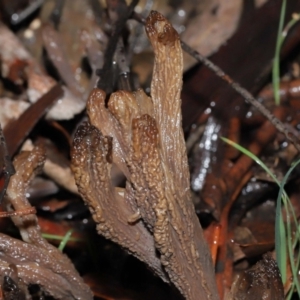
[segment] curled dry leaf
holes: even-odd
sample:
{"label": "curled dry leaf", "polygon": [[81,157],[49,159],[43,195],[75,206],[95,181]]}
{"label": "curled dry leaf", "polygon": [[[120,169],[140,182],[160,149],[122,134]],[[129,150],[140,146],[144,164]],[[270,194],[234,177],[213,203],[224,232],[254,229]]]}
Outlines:
{"label": "curled dry leaf", "polygon": [[30,104],[22,100],[16,101],[6,97],[2,97],[4,98],[0,98],[0,108],[1,106],[0,115],[0,124],[1,124],[3,128],[12,120],[16,119],[28,108]]}
{"label": "curled dry leaf", "polygon": [[8,150],[10,155],[14,155],[26,137],[30,132],[41,117],[43,117],[50,107],[63,95],[63,91],[60,85],[55,85],[35,103],[28,107],[19,117],[19,118],[10,123],[5,127],[4,134],[8,137],[7,142]]}
{"label": "curled dry leaf", "polygon": [[[88,31],[84,29],[82,29],[80,34],[80,38],[82,42],[85,46],[85,52],[89,62],[92,69],[92,75],[89,86],[89,91],[91,91],[96,85],[98,78],[96,74],[96,70],[101,68],[103,67],[104,59],[103,47],[101,47],[101,46],[95,35],[93,35]],[[103,41],[106,46],[107,42],[106,36],[99,26],[98,30],[100,33]]]}
{"label": "curled dry leaf", "polygon": [[[183,41],[184,41],[203,55],[206,56],[210,55],[217,51],[233,34],[237,29],[241,15],[243,6],[243,1],[239,0],[221,1],[223,0],[211,0],[207,1],[200,1],[205,4],[197,4],[202,9],[194,12],[194,17],[189,20],[189,24],[181,36]],[[190,67],[194,62],[192,58],[185,56],[185,67]]]}
{"label": "curled dry leaf", "polygon": [[[22,66],[24,67],[32,63],[32,58],[28,52],[21,43],[9,29],[0,21],[0,39],[1,47],[0,51],[1,59],[1,73],[4,78],[10,78],[10,70],[14,65],[16,61],[23,62]],[[14,78],[15,83],[22,83],[21,78]]]}
{"label": "curled dry leaf", "polygon": [[[0,46],[1,68],[2,76],[11,80],[18,84],[22,84],[26,78],[28,86],[27,93],[30,102],[34,103],[42,96],[50,90],[57,83],[54,79],[45,74],[41,67],[37,62],[25,48],[21,42],[16,37],[4,24],[0,22]],[[80,113],[84,109],[85,103],[81,98],[73,94],[64,86],[64,95],[48,113],[47,118],[59,120],[63,120],[72,118],[76,114]],[[12,71],[16,65],[22,69],[18,72],[14,72],[17,74],[23,74],[15,79],[15,76],[11,77]]]}
{"label": "curled dry leaf", "polygon": [[68,58],[66,53],[63,48],[63,42],[59,34],[52,26],[48,24],[43,27],[42,34],[43,39],[45,48],[51,60],[55,67],[58,71],[61,77],[66,84],[70,90],[76,97],[81,98],[82,96],[82,90],[80,90],[79,85],[75,78],[75,75],[69,63],[68,62]]}
{"label": "curled dry leaf", "polygon": [[[167,16],[180,35],[182,40],[205,56],[209,56],[218,51],[220,47],[226,43],[229,38],[231,38],[237,29],[245,6],[243,0],[232,0],[228,1],[216,0],[172,1],[154,1],[140,0],[135,10],[144,16],[149,14],[149,9],[156,10]],[[149,61],[147,54],[144,52],[141,57],[141,59],[134,67],[143,79],[149,75],[150,64],[142,61],[146,60]],[[138,53],[146,48],[149,52],[148,44],[144,35],[140,35],[139,40],[134,49]],[[184,69],[187,70],[197,62],[190,56],[184,53]],[[267,0],[256,0],[257,6]],[[136,30],[137,34],[140,30]]]}
{"label": "curled dry leaf", "polygon": [[[72,166],[80,193],[89,206],[97,225],[99,233],[116,242],[144,261],[161,276],[161,266],[167,273],[169,278],[187,299],[218,299],[213,266],[210,253],[192,203],[189,185],[189,173],[184,139],[181,124],[181,104],[180,95],[182,83],[182,52],[178,34],[168,21],[159,13],[152,11],[146,22],[146,31],[153,47],[155,55],[153,78],[151,88],[151,99],[141,90],[134,93],[119,91],[111,95],[106,108],[105,103],[105,93],[97,88],[93,90],[87,102],[87,110],[92,126],[86,124],[78,130],[72,152]],[[110,172],[111,158],[127,178],[126,189],[113,189],[111,185]],[[140,241],[134,240],[137,231],[154,249],[147,253]],[[153,267],[154,260],[157,268]],[[161,265],[157,264],[158,259]]]}
{"label": "curled dry leaf", "polygon": [[[12,217],[12,220],[19,229],[24,242],[13,239],[3,234],[0,235],[0,248],[1,256],[0,269],[4,270],[12,263],[17,266],[18,276],[27,284],[38,284],[49,294],[57,298],[64,299],[92,299],[92,295],[90,290],[84,283],[69,259],[56,248],[47,242],[42,236],[38,224],[36,215],[30,213],[29,215]],[[11,177],[7,191],[5,202],[9,210],[21,211],[32,207],[26,197],[26,192],[29,185],[34,176],[42,169],[45,159],[45,149],[40,143],[31,151],[23,151],[14,159],[14,166],[16,170],[16,174]]]}
{"label": "curled dry leaf", "polygon": [[62,187],[71,192],[75,194],[78,194],[78,190],[74,180],[74,177],[72,173],[70,168],[67,166],[65,167],[52,161],[48,158],[45,162],[44,170],[45,174],[55,182],[59,184]]}

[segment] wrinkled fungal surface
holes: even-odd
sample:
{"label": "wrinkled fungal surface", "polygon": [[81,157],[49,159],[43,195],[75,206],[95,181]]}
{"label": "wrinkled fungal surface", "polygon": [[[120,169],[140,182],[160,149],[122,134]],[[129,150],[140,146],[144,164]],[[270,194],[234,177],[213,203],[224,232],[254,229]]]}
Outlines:
{"label": "wrinkled fungal surface", "polygon": [[112,137],[104,137],[98,129],[85,122],[78,130],[74,140],[74,145],[72,155],[72,167],[78,187],[80,193],[87,203],[94,219],[97,224],[97,229],[99,233],[121,245],[141,260],[148,264],[161,278],[166,279],[159,260],[156,256],[153,238],[147,230],[142,222],[137,222],[134,226],[130,224],[135,211],[125,202],[124,197],[125,191],[122,189],[117,189],[112,186],[110,179],[112,141]]}
{"label": "wrinkled fungal surface", "polygon": [[[78,299],[87,300],[92,299],[92,294],[88,286],[84,282],[67,256],[55,247],[47,242],[42,236],[37,221],[36,214],[31,214],[12,216],[12,220],[19,230],[23,241],[12,238],[4,234],[0,234],[0,274],[10,274],[11,265],[16,265],[17,278],[27,285],[32,284],[37,284],[48,294],[58,299]],[[22,212],[32,208],[26,197],[27,188],[32,180],[42,169],[45,159],[45,150],[42,144],[37,144],[32,151],[23,151],[18,154],[13,162],[16,173],[11,178],[7,190],[5,201],[8,211]]]}
{"label": "wrinkled fungal surface", "polygon": [[[150,98],[141,90],[136,92],[118,91],[111,95],[106,106],[106,95],[102,90],[94,89],[87,102],[87,111],[91,122],[81,126],[76,135],[72,152],[72,167],[80,193],[88,205],[97,224],[97,229],[100,234],[116,242],[146,263],[164,280],[169,279],[180,291],[186,299],[218,299],[213,266],[209,250],[203,236],[202,229],[195,213],[190,193],[189,174],[185,144],[181,124],[181,104],[180,95],[182,84],[182,52],[178,34],[168,21],[159,13],[151,12],[146,23],[146,32],[154,49],[155,59]],[[112,162],[122,171],[127,180],[125,189],[115,188],[111,185],[110,170]]]}

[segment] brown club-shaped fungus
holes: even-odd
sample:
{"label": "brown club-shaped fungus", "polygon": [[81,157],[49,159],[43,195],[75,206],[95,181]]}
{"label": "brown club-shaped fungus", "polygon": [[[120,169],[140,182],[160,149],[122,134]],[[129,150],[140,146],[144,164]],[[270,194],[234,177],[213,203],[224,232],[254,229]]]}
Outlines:
{"label": "brown club-shaped fungus", "polygon": [[[24,215],[17,215],[11,218],[19,230],[23,241],[12,238],[4,234],[0,234],[0,282],[2,283],[6,276],[13,274],[16,282],[21,282],[23,285],[38,284],[46,294],[53,296],[56,299],[67,299],[88,300],[93,298],[89,287],[85,284],[68,257],[54,246],[50,244],[42,237],[35,213],[31,213]],[[27,199],[26,194],[29,184],[37,173],[40,172],[46,159],[44,147],[40,144],[34,147],[32,151],[23,151],[17,155],[13,162],[16,173],[11,177],[4,202],[9,211],[14,210],[16,213],[33,209]]]}
{"label": "brown club-shaped fungus", "polygon": [[[106,95],[102,90],[94,89],[88,99],[87,108],[90,122],[81,126],[76,134],[72,151],[72,167],[80,193],[90,209],[100,234],[117,243],[144,262],[163,280],[172,282],[187,299],[218,299],[213,266],[209,250],[191,200],[188,166],[184,139],[181,124],[181,104],[180,95],[182,84],[182,52],[178,34],[168,21],[157,12],[151,12],[146,23],[146,31],[154,50],[155,59],[150,99],[141,89],[135,92],[119,91],[111,94],[106,108],[105,101]],[[112,164],[116,165],[126,177],[126,188],[122,189],[112,186],[110,172]]]}

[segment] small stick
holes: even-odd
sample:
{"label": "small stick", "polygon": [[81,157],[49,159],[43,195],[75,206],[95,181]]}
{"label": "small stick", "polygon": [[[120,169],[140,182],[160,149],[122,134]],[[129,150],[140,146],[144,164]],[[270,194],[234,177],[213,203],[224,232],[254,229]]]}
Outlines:
{"label": "small stick", "polygon": [[112,34],[107,46],[105,53],[105,57],[104,64],[102,69],[96,71],[96,73],[100,78],[97,84],[97,87],[104,90],[107,94],[111,93],[112,89],[112,63],[114,54],[121,34],[127,21],[133,13],[134,9],[138,2],[138,0],[132,0],[126,11],[120,16],[118,20],[115,24]]}
{"label": "small stick", "polygon": [[220,234],[222,229],[220,228],[223,227],[219,224],[213,224],[213,239],[211,244],[210,245],[210,249],[212,257],[214,267],[215,265],[216,267],[217,256],[221,238],[222,238]]}
{"label": "small stick", "polygon": [[249,92],[232,79],[232,78],[216,65],[208,59],[203,56],[198,52],[192,48],[182,41],[181,40],[181,45],[183,50],[193,57],[198,61],[202,63],[219,77],[229,84],[231,87],[253,106],[273,124],[277,130],[284,134],[289,141],[293,143],[299,153],[300,151],[300,145],[298,137],[291,131],[263,105]]}
{"label": "small stick", "polygon": [[220,245],[218,250],[218,260],[216,266],[221,266],[221,270],[216,272],[216,277],[219,294],[221,299],[225,298],[224,297],[225,288],[230,288],[232,281],[233,265],[231,259],[227,256],[228,250],[228,245],[233,237],[233,233],[228,227],[228,219],[230,210],[233,204],[236,200],[241,191],[245,184],[249,181],[252,176],[252,171],[250,170],[244,174],[239,183],[235,186],[235,190],[231,192],[230,198],[223,210],[221,215],[220,222],[220,231],[219,236],[221,237],[219,241]]}
{"label": "small stick", "polygon": [[[188,45],[185,42],[181,41],[181,45],[183,50],[199,62],[204,63],[202,64],[212,71],[219,77],[226,82],[239,94],[248,102],[253,106],[272,123],[279,132],[283,133],[288,140],[293,143],[296,149],[300,152],[300,146],[299,137],[293,132],[282,122],[277,118],[249,92],[246,89],[242,87],[220,68],[211,61],[202,55],[197,51],[193,49]],[[137,21],[141,23],[145,24],[145,19],[137,13],[133,13],[133,18]]]}
{"label": "small stick", "polygon": [[89,0],[89,3],[92,9],[94,15],[95,21],[99,27],[101,27],[103,26],[104,12],[104,7],[103,9],[101,2],[97,0]]}
{"label": "small stick", "polygon": [[61,20],[63,8],[64,8],[65,0],[56,0],[55,3],[54,8],[50,16],[50,21],[52,22],[55,29],[58,30],[59,25]]}
{"label": "small stick", "polygon": [[24,140],[31,131],[36,124],[47,112],[50,108],[57,100],[63,96],[64,92],[60,85],[56,83],[56,85],[49,90],[49,91],[39,98],[39,100],[30,106],[19,118],[12,122],[7,125],[3,131],[6,141],[9,156],[14,156],[18,149],[21,145]]}
{"label": "small stick", "polygon": [[15,174],[15,170],[10,158],[7,147],[5,139],[2,131],[1,124],[0,125],[0,204],[6,192],[6,190],[8,186],[10,177],[14,174]]}
{"label": "small stick", "polygon": [[30,1],[32,2],[22,11],[17,13],[13,13],[11,16],[11,20],[10,20],[12,25],[17,25],[23,21],[28,17],[35,11],[43,4],[44,0],[38,0],[34,1]]}
{"label": "small stick", "polygon": [[28,207],[30,208],[14,211],[6,211],[0,212],[0,218],[7,217],[21,216],[33,214],[36,214],[36,209],[33,207]]}

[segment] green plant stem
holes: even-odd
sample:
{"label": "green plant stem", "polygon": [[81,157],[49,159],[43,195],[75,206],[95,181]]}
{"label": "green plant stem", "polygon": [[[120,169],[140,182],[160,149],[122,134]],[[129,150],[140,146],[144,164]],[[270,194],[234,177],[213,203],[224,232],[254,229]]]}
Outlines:
{"label": "green plant stem", "polygon": [[283,39],[282,34],[284,22],[286,11],[286,0],[283,0],[280,15],[279,27],[278,29],[277,38],[276,42],[274,59],[273,64],[272,74],[273,88],[275,101],[276,105],[280,105],[280,93],[279,89],[280,77],[280,52]]}
{"label": "green plant stem", "polygon": [[[289,244],[290,240],[289,239],[289,227],[290,219],[288,203],[288,197],[284,190],[284,187],[289,176],[296,165],[296,163],[287,173],[284,177],[281,183],[277,182],[280,188],[279,191],[276,203],[276,207],[275,230],[275,243],[276,259],[282,276],[282,280],[285,284],[287,277],[286,271],[287,245],[289,249],[292,244]],[[285,207],[288,221],[287,227],[287,232],[285,231],[281,207],[282,209],[281,201],[283,201]],[[288,236],[288,246],[286,243],[286,233]]]}
{"label": "green plant stem", "polygon": [[70,229],[65,235],[61,242],[60,243],[59,247],[57,248],[61,251],[63,251],[63,250],[70,239],[71,236],[73,232],[73,229]]}
{"label": "green plant stem", "polygon": [[[56,235],[44,233],[43,232],[42,236],[47,239],[58,240],[62,241],[63,240],[65,236]],[[83,241],[82,239],[78,238],[76,238],[70,237],[68,241],[80,242]]]}
{"label": "green plant stem", "polygon": [[[287,195],[284,190],[284,187],[288,179],[295,167],[300,163],[299,159],[289,170],[284,177],[280,185],[280,189],[278,195],[277,202],[281,203],[281,199],[284,199],[284,204],[286,211],[287,220],[286,224],[287,228],[287,247],[289,254],[289,258],[292,274],[294,279],[292,284],[296,286],[298,295],[300,296],[300,284],[298,280],[298,269],[297,267],[299,263],[299,256],[295,262],[294,254],[294,250],[299,241],[297,238],[298,234],[298,224],[294,209]],[[291,224],[293,220],[294,224],[295,222],[296,228],[295,240],[293,241]],[[284,279],[282,275],[283,282],[285,283],[286,277]],[[292,214],[292,219],[291,221],[290,211]],[[276,254],[277,256],[277,251]]]}
{"label": "green plant stem", "polygon": [[[221,137],[222,140],[240,151],[252,159],[264,169],[279,186],[279,191],[276,203],[275,233],[275,242],[276,260],[281,273],[283,283],[285,283],[287,279],[286,269],[287,255],[288,254],[290,264],[293,277],[292,289],[293,291],[295,286],[300,297],[300,284],[298,280],[298,269],[300,262],[300,254],[295,260],[294,256],[294,251],[296,246],[299,245],[300,227],[297,220],[294,209],[287,194],[284,189],[284,187],[289,177],[296,166],[300,163],[300,159],[296,161],[286,174],[280,183],[269,168],[255,155],[243,147],[235,143],[228,139]],[[282,201],[286,211],[287,220],[285,229],[282,213]],[[296,233],[293,241],[291,224],[293,221],[296,226]],[[287,299],[291,299],[292,291],[287,295]]]}

